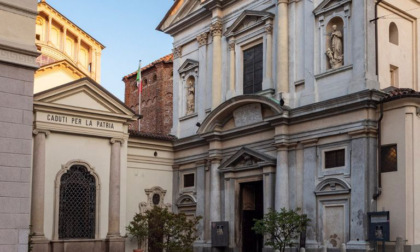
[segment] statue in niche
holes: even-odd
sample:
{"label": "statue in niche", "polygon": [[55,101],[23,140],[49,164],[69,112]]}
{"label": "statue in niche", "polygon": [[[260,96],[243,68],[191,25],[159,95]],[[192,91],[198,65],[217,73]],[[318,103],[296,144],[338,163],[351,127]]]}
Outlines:
{"label": "statue in niche", "polygon": [[337,26],[333,24],[332,28],[331,39],[330,43],[332,47],[327,48],[326,54],[329,60],[330,66],[333,69],[340,68],[343,64],[343,45],[342,40],[343,36],[341,32],[337,30]]}
{"label": "statue in niche", "polygon": [[187,90],[187,115],[192,114],[195,112],[195,92],[194,81],[193,79],[189,79],[188,81]]}

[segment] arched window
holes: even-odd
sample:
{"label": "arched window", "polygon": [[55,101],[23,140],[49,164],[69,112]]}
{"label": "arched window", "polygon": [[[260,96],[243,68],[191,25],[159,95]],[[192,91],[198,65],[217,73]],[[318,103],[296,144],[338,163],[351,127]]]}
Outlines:
{"label": "arched window", "polygon": [[397,25],[393,22],[391,22],[389,28],[389,42],[394,44],[397,45],[399,44],[399,37]]}
{"label": "arched window", "polygon": [[77,164],[71,166],[69,170],[60,177],[59,199],[58,234],[59,239],[95,239],[96,215],[96,182],[97,182],[95,178],[84,165]]}

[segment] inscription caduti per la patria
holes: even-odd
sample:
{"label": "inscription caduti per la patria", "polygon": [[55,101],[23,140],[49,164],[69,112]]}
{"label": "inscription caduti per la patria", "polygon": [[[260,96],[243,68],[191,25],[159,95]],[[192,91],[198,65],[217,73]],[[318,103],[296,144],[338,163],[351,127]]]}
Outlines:
{"label": "inscription caduti per la patria", "polygon": [[114,123],[105,121],[90,119],[78,117],[69,116],[54,114],[46,114],[46,121],[51,122],[62,124],[80,126],[88,127],[105,129],[109,129],[114,130],[115,128]]}

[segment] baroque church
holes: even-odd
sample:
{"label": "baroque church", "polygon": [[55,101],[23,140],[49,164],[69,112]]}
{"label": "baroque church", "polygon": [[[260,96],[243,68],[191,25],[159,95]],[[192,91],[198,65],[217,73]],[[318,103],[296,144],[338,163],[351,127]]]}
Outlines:
{"label": "baroque church", "polygon": [[[198,229],[198,238],[194,245],[194,251],[272,251],[252,229],[253,220],[260,218],[271,209],[300,209],[312,220],[306,231],[305,249],[317,251],[323,248],[365,251],[376,247],[369,237],[369,212],[389,212],[390,240],[385,245],[393,250],[397,237],[402,238],[405,251],[418,251],[420,247],[420,189],[415,181],[420,175],[420,163],[415,158],[420,155],[420,116],[418,19],[420,15],[420,2],[412,0],[380,0],[376,1],[348,0],[176,0],[156,29],[173,37],[173,54],[164,57],[143,68],[144,97],[140,112],[134,73],[123,77],[126,89],[125,104],[100,85],[101,55],[104,46],[44,1],[39,2],[35,39],[40,55],[37,59],[39,67],[35,74],[33,109],[33,146],[31,222],[33,251],[69,252],[74,251],[133,251],[137,243],[127,238],[125,228],[135,214],[159,206],[191,216],[202,216]],[[223,244],[215,244],[213,230],[223,225],[226,236]]]}

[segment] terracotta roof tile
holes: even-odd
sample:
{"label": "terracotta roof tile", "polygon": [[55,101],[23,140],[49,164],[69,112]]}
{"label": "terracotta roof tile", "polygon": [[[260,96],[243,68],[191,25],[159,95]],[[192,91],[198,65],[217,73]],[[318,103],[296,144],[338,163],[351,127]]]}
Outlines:
{"label": "terracotta roof tile", "polygon": [[[164,63],[169,63],[173,62],[173,55],[172,53],[156,60],[149,64],[141,68],[141,70],[142,72],[149,69],[150,68],[154,66],[159,63],[163,62]],[[123,80],[126,79],[130,78],[134,76],[136,76],[137,72],[137,70],[133,72],[132,73],[127,75],[123,77]]]}
{"label": "terracotta roof tile", "polygon": [[420,99],[420,92],[414,90],[409,88],[400,88],[390,87],[383,90],[387,95],[386,96],[384,99],[384,101],[396,100],[397,99],[408,97],[419,97]]}
{"label": "terracotta roof tile", "polygon": [[150,133],[134,130],[129,130],[129,133],[130,137],[142,137],[151,139],[162,140],[172,141],[177,139],[175,136],[171,135],[160,134],[154,133]]}

